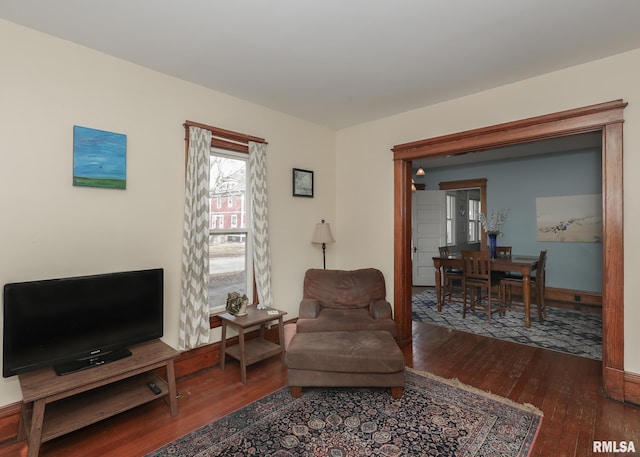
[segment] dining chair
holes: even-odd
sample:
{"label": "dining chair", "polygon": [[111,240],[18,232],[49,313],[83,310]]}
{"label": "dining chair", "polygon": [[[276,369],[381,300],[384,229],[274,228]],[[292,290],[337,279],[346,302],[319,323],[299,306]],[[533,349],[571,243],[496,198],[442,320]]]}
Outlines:
{"label": "dining chair", "polygon": [[496,252],[498,257],[511,257],[512,253],[512,247],[510,246],[497,246],[496,248]]}
{"label": "dining chair", "polygon": [[[440,303],[445,304],[445,298],[448,297],[450,302],[462,303],[462,294],[454,294],[454,285],[457,284],[462,288],[463,271],[457,268],[448,267],[443,269],[443,284],[441,288],[441,292]],[[448,246],[440,246],[439,251],[440,257],[447,257],[451,254]]]}
{"label": "dining chair", "polygon": [[[547,250],[541,250],[539,256],[537,266],[530,278],[530,284],[531,302],[535,301],[540,322],[543,322],[547,314],[544,298],[546,286],[546,270]],[[502,278],[500,294],[502,303],[503,311],[512,309],[516,305],[521,305],[521,303],[514,303],[512,289],[515,287],[522,289],[523,285],[523,276],[519,274],[511,273]]]}
{"label": "dining chair", "polygon": [[[466,318],[468,291],[471,290],[471,310],[475,311],[476,305],[486,310],[488,316],[487,319],[491,323],[491,307],[494,299],[493,292],[497,293],[496,299],[498,304],[500,304],[500,290],[502,274],[498,272],[491,272],[490,255],[488,251],[462,251],[463,263],[463,318]],[[486,300],[483,296],[483,290],[486,290]]]}

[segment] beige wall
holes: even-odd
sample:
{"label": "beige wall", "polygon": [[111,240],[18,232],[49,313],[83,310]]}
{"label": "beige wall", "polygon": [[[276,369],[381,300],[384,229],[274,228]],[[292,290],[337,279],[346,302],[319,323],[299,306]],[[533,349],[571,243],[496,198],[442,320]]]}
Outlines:
{"label": "beige wall", "polygon": [[393,169],[391,148],[398,144],[555,112],[618,99],[630,102],[624,113],[624,187],[625,275],[626,279],[624,316],[625,322],[625,371],[640,373],[640,352],[633,349],[640,347],[640,333],[636,331],[640,324],[640,290],[634,286],[636,277],[640,272],[634,261],[640,249],[640,238],[633,236],[640,221],[640,182],[635,175],[640,167],[640,50],[629,52],[458,99],[339,131],[337,138],[337,195],[348,196],[337,201],[336,215],[339,222],[336,238],[340,243],[336,248],[339,264],[343,267],[370,265],[380,268],[386,276],[389,296],[393,298]]}
{"label": "beige wall", "polygon": [[[335,132],[301,120],[125,62],[88,49],[0,20],[0,157],[0,283],[153,267],[165,267],[165,341],[177,347],[178,314],[184,187],[184,123],[187,119],[266,138],[269,143],[268,156],[269,217],[272,245],[274,305],[289,312],[289,317],[296,317],[306,268],[323,266],[320,248],[309,243],[316,223],[322,218],[335,222]],[[72,129],[74,124],[127,134],[127,190],[72,187]],[[292,167],[315,170],[315,198],[294,198],[291,194]],[[0,406],[22,399],[16,377],[0,380]],[[328,266],[335,266],[334,254],[328,253]]]}

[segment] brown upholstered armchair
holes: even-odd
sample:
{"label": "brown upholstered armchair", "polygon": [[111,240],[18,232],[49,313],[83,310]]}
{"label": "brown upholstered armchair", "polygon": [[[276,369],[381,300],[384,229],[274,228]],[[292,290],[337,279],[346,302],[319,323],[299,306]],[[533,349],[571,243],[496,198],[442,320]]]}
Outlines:
{"label": "brown upholstered armchair", "polygon": [[369,268],[351,271],[312,269],[308,270],[305,275],[303,291],[303,298],[300,304],[299,315],[296,329],[298,333],[312,332],[385,330],[395,337],[397,333],[396,323],[393,319],[391,306],[386,299],[385,281],[382,272],[376,269]]}

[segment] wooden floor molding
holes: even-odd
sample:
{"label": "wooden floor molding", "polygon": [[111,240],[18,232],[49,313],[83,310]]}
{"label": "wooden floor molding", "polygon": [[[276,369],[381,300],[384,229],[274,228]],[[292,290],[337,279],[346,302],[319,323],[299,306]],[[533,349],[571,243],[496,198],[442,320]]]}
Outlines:
{"label": "wooden floor molding", "polygon": [[[569,289],[547,287],[544,294],[545,300],[545,305],[550,307],[574,310],[584,312],[589,312],[602,313],[602,293]],[[521,300],[522,294],[521,286],[512,286],[513,290],[512,294],[516,300]]]}
{"label": "wooden floor molding", "polygon": [[[625,373],[624,378],[624,383],[625,401],[638,405],[640,405],[640,374],[629,373]],[[640,452],[640,447],[638,449]]]}
{"label": "wooden floor molding", "polygon": [[16,438],[17,438],[18,428],[22,403],[18,402],[16,403],[10,404],[0,408],[0,445],[9,442],[15,442]]}

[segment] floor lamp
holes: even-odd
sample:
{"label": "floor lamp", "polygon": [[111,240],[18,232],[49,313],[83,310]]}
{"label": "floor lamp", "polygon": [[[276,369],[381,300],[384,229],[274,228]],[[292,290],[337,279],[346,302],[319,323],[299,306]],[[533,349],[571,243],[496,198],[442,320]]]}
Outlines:
{"label": "floor lamp", "polygon": [[325,222],[324,218],[321,223],[317,223],[316,226],[312,241],[313,244],[322,244],[323,258],[323,268],[326,269],[326,244],[329,243],[335,242],[330,229],[330,224]]}

